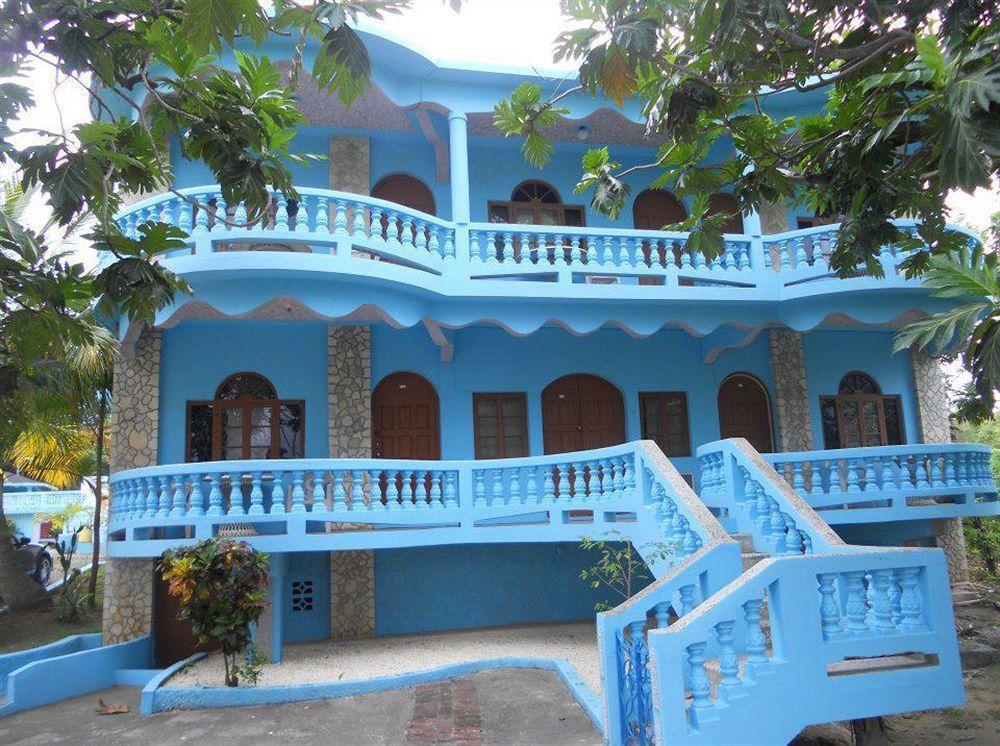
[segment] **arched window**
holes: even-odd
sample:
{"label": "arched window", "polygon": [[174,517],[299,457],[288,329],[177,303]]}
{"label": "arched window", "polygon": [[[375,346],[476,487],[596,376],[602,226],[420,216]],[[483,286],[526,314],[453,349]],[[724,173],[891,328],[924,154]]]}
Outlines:
{"label": "arched window", "polygon": [[637,196],[633,204],[633,212],[634,228],[641,230],[662,230],[664,226],[684,221],[688,215],[684,206],[672,193],[659,189],[647,189]]}
{"label": "arched window", "polygon": [[509,201],[489,201],[489,222],[542,225],[585,226],[585,213],[582,205],[564,205],[556,189],[543,181],[531,180],[518,184],[513,191]]}
{"label": "arched window", "polygon": [[837,395],[820,397],[820,406],[825,448],[829,449],[902,444],[903,440],[903,429],[901,400],[898,395],[884,395],[876,381],[870,375],[857,371],[852,371],[845,375],[839,383]]}
{"label": "arched window", "polygon": [[304,454],[304,401],[279,399],[274,385],[265,377],[251,372],[240,372],[227,377],[218,387],[213,401],[188,401],[186,461],[235,460],[285,458],[301,458]]}
{"label": "arched window", "polygon": [[742,213],[737,200],[733,195],[725,193],[716,193],[709,196],[708,214],[713,215],[723,214],[727,217],[722,228],[723,233],[740,234],[744,232]]}

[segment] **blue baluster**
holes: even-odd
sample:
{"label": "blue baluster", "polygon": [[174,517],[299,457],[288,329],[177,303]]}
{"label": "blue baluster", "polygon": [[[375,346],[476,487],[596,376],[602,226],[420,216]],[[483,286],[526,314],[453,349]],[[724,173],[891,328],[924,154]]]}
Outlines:
{"label": "blue baluster", "polygon": [[402,485],[401,500],[403,509],[411,509],[415,508],[414,501],[413,484],[412,486],[413,471],[407,470],[402,472]]}
{"label": "blue baluster", "polygon": [[344,471],[338,469],[331,472],[332,482],[332,507],[333,511],[341,511],[346,510],[347,506],[346,501],[346,491],[344,483]]}
{"label": "blue baluster", "polygon": [[538,492],[538,488],[536,476],[536,469],[528,466],[526,470],[527,474],[525,493],[525,499],[527,503],[542,502]]}
{"label": "blue baluster", "polygon": [[854,635],[867,633],[868,629],[866,622],[867,608],[867,602],[864,585],[864,572],[860,571],[844,572],[845,586],[845,610],[847,618],[847,631]]}
{"label": "blue baluster", "polygon": [[741,687],[742,683],[739,677],[739,660],[734,647],[734,639],[735,621],[721,621],[714,626],[719,647],[718,657],[721,676],[719,684],[724,690],[731,690]]}
{"label": "blue baluster", "polygon": [[273,475],[271,494],[270,514],[286,514],[286,497],[284,484],[283,484],[281,472],[274,470]]}
{"label": "blue baluster", "polygon": [[692,698],[692,708],[698,710],[713,707],[710,697],[711,691],[711,685],[705,667],[705,659],[706,643],[700,642],[686,646],[689,669],[689,687]]}
{"label": "blue baluster", "polygon": [[820,601],[821,630],[825,640],[833,640],[841,635],[840,619],[840,606],[837,597],[837,590],[835,583],[837,575],[833,573],[820,573],[818,577]]}
{"label": "blue baluster", "polygon": [[445,473],[444,484],[444,499],[446,508],[454,508],[458,507],[456,483],[456,477],[454,472],[449,471]]}
{"label": "blue baluster", "polygon": [[481,469],[475,472],[474,489],[474,505],[479,506],[484,506],[487,504],[486,499],[486,492],[484,478],[484,473]]}
{"label": "blue baluster", "polygon": [[186,515],[186,486],[183,476],[178,476],[173,480],[172,487],[172,499],[170,513],[170,517],[181,517]]}
{"label": "blue baluster", "polygon": [[232,473],[230,477],[229,509],[226,515],[245,515],[243,503],[242,482],[242,476],[238,473]]}
{"label": "blue baluster", "polygon": [[442,504],[442,498],[443,494],[442,489],[442,476],[441,472],[436,471],[432,473],[431,479],[430,502],[432,506],[436,507]]}
{"label": "blue baluster", "polygon": [[415,507],[418,509],[429,509],[428,499],[427,478],[427,471],[417,471],[415,474],[415,488],[414,495]]}
{"label": "blue baluster", "polygon": [[223,507],[223,498],[218,474],[211,474],[209,477],[210,481],[209,498],[209,507],[205,514],[209,516],[220,516],[224,514]]}
{"label": "blue baluster", "polygon": [[762,628],[762,609],[763,603],[761,599],[752,599],[747,601],[742,605],[746,627],[746,640],[745,644],[747,656],[746,662],[751,668],[755,669],[768,663],[765,653],[766,649],[766,636]]}
{"label": "blue baluster", "polygon": [[264,514],[264,506],[263,508],[264,497],[261,482],[261,472],[255,470],[251,475],[250,506],[249,504],[248,515],[260,515]]}
{"label": "blue baluster", "polygon": [[366,508],[363,479],[365,471],[361,469],[353,469],[351,473],[351,477],[350,510],[362,510]]}

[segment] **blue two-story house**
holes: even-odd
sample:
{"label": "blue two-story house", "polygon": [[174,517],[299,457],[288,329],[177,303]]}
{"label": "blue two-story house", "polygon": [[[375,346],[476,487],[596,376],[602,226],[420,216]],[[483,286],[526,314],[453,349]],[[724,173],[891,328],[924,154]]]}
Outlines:
{"label": "blue two-story house", "polygon": [[[147,220],[162,220],[188,230],[187,246],[162,260],[193,287],[146,328],[122,328],[123,356],[115,375],[114,466],[104,627],[105,643],[152,634],[161,666],[189,655],[193,645],[156,570],[162,551],[213,536],[238,537],[271,554],[270,609],[254,634],[275,661],[288,643],[594,618],[595,593],[578,576],[592,560],[579,541],[613,532],[640,547],[668,545],[669,557],[649,561],[655,581],[638,596],[597,619],[605,731],[610,742],[730,742],[752,722],[755,743],[785,742],[810,723],[958,704],[963,696],[948,586],[965,572],[959,518],[998,512],[985,447],[951,443],[947,401],[938,363],[924,354],[891,353],[895,329],[946,304],[897,270],[905,252],[883,246],[884,277],[836,278],[826,261],[839,236],[837,223],[786,204],[765,204],[743,214],[725,191],[713,196],[712,208],[728,215],[724,251],[711,258],[685,248],[685,235],[660,230],[684,218],[689,205],[669,192],[645,188],[641,173],[629,177],[632,193],[618,220],[609,221],[572,192],[583,152],[607,143],[626,164],[648,161],[656,148],[635,111],[578,94],[564,100],[571,112],[551,129],[557,152],[545,170],[533,169],[493,125],[492,106],[525,79],[555,85],[536,71],[445,64],[388,36],[364,32],[373,63],[373,86],[349,109],[301,74],[297,92],[308,122],[295,138],[298,149],[328,158],[294,169],[297,198],[275,193],[270,220],[247,226],[243,205],[226,204],[204,165],[174,157],[175,184],[190,201],[169,192],[146,197],[123,209],[119,222],[130,236]],[[823,105],[819,95],[774,97],[774,108],[795,115]],[[291,60],[292,41],[274,38],[265,48],[273,60]]]}

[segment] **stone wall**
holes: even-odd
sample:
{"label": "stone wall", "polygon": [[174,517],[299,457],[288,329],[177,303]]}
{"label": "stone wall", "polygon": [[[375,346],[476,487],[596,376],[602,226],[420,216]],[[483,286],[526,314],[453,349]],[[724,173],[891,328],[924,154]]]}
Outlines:
{"label": "stone wall", "polygon": [[[366,458],[371,456],[371,361],[370,328],[366,326],[332,326],[328,327],[328,391],[329,411],[328,418],[329,454],[331,458]],[[369,550],[330,553],[330,571],[331,637],[337,639],[373,636],[375,629],[375,587],[374,552]]]}
{"label": "stone wall", "polygon": [[146,329],[141,334],[132,351],[124,350],[116,363],[114,373],[114,404],[111,420],[109,463],[112,472],[155,465],[158,457],[158,424],[160,357],[162,341],[160,331]]}
{"label": "stone wall", "polygon": [[329,139],[329,183],[331,189],[362,195],[370,195],[370,140],[365,137],[335,136]]}
{"label": "stone wall", "polygon": [[[952,442],[949,412],[948,389],[938,360],[924,352],[910,351],[910,358],[920,431],[920,438],[923,443],[948,443]],[[968,581],[969,577],[968,558],[960,518],[934,521],[938,546],[942,547],[946,554],[950,578],[953,583]]]}
{"label": "stone wall", "polygon": [[[124,350],[116,364],[114,372],[114,406],[112,411],[109,458],[111,472],[156,465],[158,455],[158,426],[161,331],[146,329],[141,334],[132,351]],[[102,628],[104,644],[117,644],[152,632],[154,559],[110,558],[106,560]]]}
{"label": "stone wall", "polygon": [[365,458],[371,455],[371,334],[369,326],[340,326],[330,325],[328,329],[328,393],[329,409],[328,416],[329,458]]}
{"label": "stone wall", "polygon": [[152,558],[107,558],[104,569],[104,591],[102,629],[104,645],[109,645],[123,642],[152,633],[153,607],[153,582],[156,560]]}
{"label": "stone wall", "polygon": [[802,338],[801,333],[787,328],[775,328],[769,330],[770,355],[775,387],[775,406],[779,435],[779,446],[781,451],[804,451],[813,449],[813,442]]}

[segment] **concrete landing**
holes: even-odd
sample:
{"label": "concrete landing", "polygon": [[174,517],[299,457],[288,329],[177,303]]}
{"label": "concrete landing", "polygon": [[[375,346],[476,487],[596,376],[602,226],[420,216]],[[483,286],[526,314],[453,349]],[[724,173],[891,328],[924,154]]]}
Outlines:
{"label": "concrete landing", "polygon": [[[600,673],[594,622],[580,622],[479,629],[431,634],[394,636],[340,642],[322,641],[285,645],[283,663],[265,665],[259,684],[265,686],[359,680],[423,671],[443,666],[497,658],[541,658],[566,660],[596,695],[600,695]],[[224,679],[221,655],[215,654],[195,663],[168,680],[166,687],[220,686]]]}

